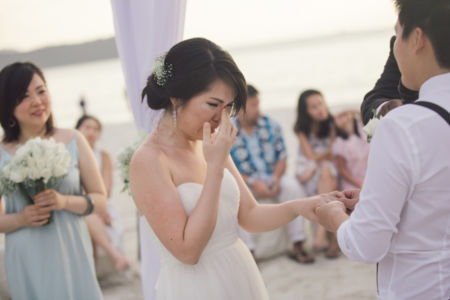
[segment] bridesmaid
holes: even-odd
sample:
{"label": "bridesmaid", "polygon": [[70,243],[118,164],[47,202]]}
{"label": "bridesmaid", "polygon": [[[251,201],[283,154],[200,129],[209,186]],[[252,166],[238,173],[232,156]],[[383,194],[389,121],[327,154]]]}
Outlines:
{"label": "bridesmaid", "polygon": [[[5,264],[7,280],[12,299],[102,299],[94,268],[91,245],[85,216],[93,212],[103,212],[106,208],[106,192],[92,152],[83,135],[74,130],[54,127],[51,109],[51,100],[42,71],[35,64],[18,62],[7,66],[0,72],[0,121],[4,134],[0,147],[0,170],[12,159],[19,145],[34,137],[40,137],[44,139],[52,138],[57,142],[63,142],[71,156],[71,161],[68,174],[56,189],[48,189],[34,196],[35,204],[30,205],[17,190],[2,196],[5,203],[5,214],[0,216],[0,232],[5,232]],[[53,218],[51,223],[44,226],[47,222],[52,210]],[[82,195],[82,186],[87,194]]]}

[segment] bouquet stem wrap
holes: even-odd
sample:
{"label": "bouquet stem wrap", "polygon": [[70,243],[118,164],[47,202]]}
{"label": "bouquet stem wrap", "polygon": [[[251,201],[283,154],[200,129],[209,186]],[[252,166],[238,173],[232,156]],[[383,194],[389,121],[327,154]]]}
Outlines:
{"label": "bouquet stem wrap", "polygon": [[[47,189],[47,184],[42,180],[36,180],[34,188],[32,193],[29,189],[28,190],[24,183],[19,183],[18,186],[20,191],[24,197],[28,202],[31,205],[35,204],[34,201],[33,197],[43,191]],[[50,212],[50,218],[49,216],[48,221],[45,225],[46,225],[50,224],[53,220],[53,211]]]}

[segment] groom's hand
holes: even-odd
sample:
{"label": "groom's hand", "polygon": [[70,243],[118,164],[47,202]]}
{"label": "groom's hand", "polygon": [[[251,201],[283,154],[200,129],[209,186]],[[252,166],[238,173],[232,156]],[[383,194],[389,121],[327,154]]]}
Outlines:
{"label": "groom's hand", "polygon": [[347,213],[350,214],[352,213],[354,209],[359,200],[360,190],[361,189],[352,189],[350,190],[344,190],[343,193],[345,197],[343,200],[343,202],[345,206],[347,209]]}
{"label": "groom's hand", "polygon": [[314,222],[319,222],[316,212],[318,208],[324,206],[328,203],[335,201],[339,201],[342,202],[345,197],[342,192],[335,191],[335,192],[326,193],[302,199],[303,204],[302,215],[306,218]]}
{"label": "groom's hand", "polygon": [[336,232],[341,224],[347,219],[348,219],[348,215],[346,213],[346,207],[342,201],[332,201],[324,205],[317,207],[315,212],[319,223],[328,231],[332,232]]}

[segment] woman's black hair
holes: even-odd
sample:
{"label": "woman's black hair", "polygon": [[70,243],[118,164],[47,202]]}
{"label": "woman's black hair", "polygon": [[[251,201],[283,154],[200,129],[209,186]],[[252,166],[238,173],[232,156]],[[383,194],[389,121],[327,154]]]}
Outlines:
{"label": "woman's black hair", "polygon": [[207,90],[210,85],[217,79],[221,79],[233,89],[235,94],[232,112],[234,116],[241,108],[245,108],[247,93],[247,88],[245,78],[228,52],[224,51],[219,46],[208,40],[203,38],[193,38],[181,42],[173,46],[166,55],[161,63],[160,70],[155,71],[148,77],[146,85],[142,92],[142,100],[146,96],[148,106],[153,109],[167,109],[173,107],[170,98],[174,98],[182,100],[184,104],[196,95]]}
{"label": "woman's black hair", "polygon": [[[297,133],[301,132],[307,136],[309,136],[311,132],[312,119],[307,110],[307,100],[310,96],[315,95],[323,95],[320,91],[313,89],[309,89],[302,92],[299,97],[298,101],[297,110],[297,118],[294,125],[294,132]],[[319,123],[319,129],[317,135],[320,138],[324,138],[329,137],[331,133],[331,129],[337,127],[334,124],[334,118],[330,113],[327,119]]]}
{"label": "woman's black hair", "polygon": [[[344,139],[345,140],[349,138],[349,135],[343,130],[337,126],[335,126],[336,134],[338,136]],[[354,133],[360,138],[361,138],[361,135],[359,130],[358,121],[355,117],[353,117],[352,124],[354,129]]]}
{"label": "woman's black hair", "polygon": [[83,114],[77,121],[75,127],[75,129],[79,129],[86,120],[93,120],[99,125],[100,131],[102,128],[102,124],[99,120],[99,119],[91,115],[85,114]]}
{"label": "woman's black hair", "polygon": [[[0,72],[0,123],[3,129],[4,133],[2,141],[7,143],[17,141],[20,135],[20,127],[18,121],[14,116],[14,110],[22,101],[25,97],[29,85],[32,79],[34,74],[37,74],[46,85],[46,81],[42,71],[37,66],[30,62],[17,62],[4,67]],[[46,123],[46,134],[52,133],[54,129],[54,126],[52,114],[51,113]]]}

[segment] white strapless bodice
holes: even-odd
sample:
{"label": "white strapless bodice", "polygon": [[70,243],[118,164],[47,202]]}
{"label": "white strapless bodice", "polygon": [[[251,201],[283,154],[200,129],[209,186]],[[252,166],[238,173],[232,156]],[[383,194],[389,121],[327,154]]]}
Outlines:
{"label": "white strapless bodice", "polygon": [[[249,251],[237,236],[238,221],[237,217],[239,208],[240,195],[238,185],[230,172],[225,169],[220,191],[219,208],[217,221],[214,231],[197,264],[193,265],[186,265],[174,257],[163,245],[146,222],[144,230],[148,232],[159,255],[161,264],[161,270],[156,288],[158,300],[179,299],[189,300],[216,299],[269,299],[258,269]],[[179,185],[177,189],[181,200],[188,216],[193,212],[204,186],[197,183],[188,182]]]}

